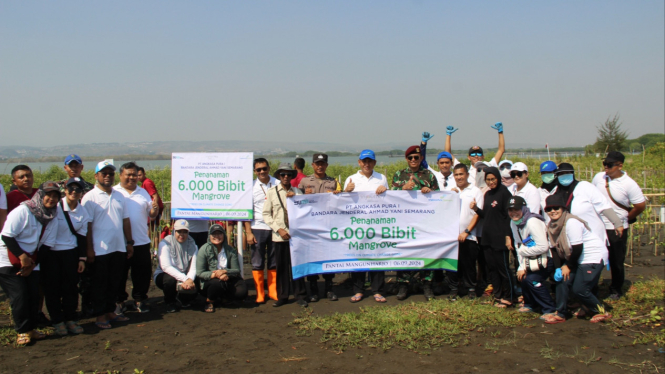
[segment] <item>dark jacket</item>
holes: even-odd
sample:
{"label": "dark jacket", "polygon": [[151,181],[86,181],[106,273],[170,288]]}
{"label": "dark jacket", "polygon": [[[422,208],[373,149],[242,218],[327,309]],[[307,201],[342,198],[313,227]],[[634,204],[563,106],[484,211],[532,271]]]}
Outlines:
{"label": "dark jacket", "polygon": [[506,236],[512,237],[512,231],[510,225],[511,220],[507,212],[508,203],[512,195],[506,187],[501,184],[501,176],[499,170],[494,167],[489,167],[484,170],[486,176],[490,174],[494,175],[498,179],[498,184],[496,188],[487,191],[484,196],[484,202],[483,209],[478,209],[477,214],[484,219],[481,240],[481,245],[490,247],[495,250],[507,250],[506,243]]}
{"label": "dark jacket", "polygon": [[[213,271],[217,270],[218,260],[217,258],[218,254],[217,248],[210,242],[210,233],[209,231],[208,241],[198,251],[196,263],[196,274],[201,283],[201,287],[203,287],[206,281],[210,280]],[[225,251],[227,259],[227,275],[230,277],[240,277],[240,265],[237,250],[227,244],[227,238],[225,234],[221,249]]]}

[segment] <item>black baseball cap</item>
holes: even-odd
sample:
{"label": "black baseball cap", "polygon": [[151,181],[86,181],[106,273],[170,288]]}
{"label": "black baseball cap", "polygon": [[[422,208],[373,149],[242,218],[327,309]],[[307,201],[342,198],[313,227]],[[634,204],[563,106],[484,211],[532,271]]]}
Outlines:
{"label": "black baseball cap", "polygon": [[612,151],[607,154],[607,155],[604,160],[604,162],[611,163],[615,162],[619,162],[624,163],[625,159],[625,156],[620,152],[616,151]]}
{"label": "black baseball cap", "polygon": [[82,179],[77,177],[71,177],[73,178],[69,178],[66,183],[66,186],[69,186],[73,184],[77,184],[78,185],[82,188],[84,188],[84,185]]}
{"label": "black baseball cap", "polygon": [[314,163],[319,162],[328,162],[328,155],[324,153],[315,153],[313,156],[312,162]]}
{"label": "black baseball cap", "polygon": [[473,153],[479,153],[483,155],[484,155],[483,149],[481,147],[477,146],[474,146],[470,148],[468,153],[469,153],[470,156]]}
{"label": "black baseball cap", "polygon": [[522,197],[518,196],[514,196],[512,197],[511,197],[507,206],[507,208],[519,209],[524,206],[526,206],[526,202],[525,201]]}

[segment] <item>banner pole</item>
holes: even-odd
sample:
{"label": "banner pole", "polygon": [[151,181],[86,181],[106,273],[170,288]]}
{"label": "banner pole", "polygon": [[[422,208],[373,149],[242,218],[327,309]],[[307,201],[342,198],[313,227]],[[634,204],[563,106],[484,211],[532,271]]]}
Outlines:
{"label": "banner pole", "polygon": [[240,266],[240,271],[242,279],[244,279],[244,268],[243,245],[243,224],[242,226],[243,221],[238,221],[236,227],[237,225],[237,246],[239,258]]}

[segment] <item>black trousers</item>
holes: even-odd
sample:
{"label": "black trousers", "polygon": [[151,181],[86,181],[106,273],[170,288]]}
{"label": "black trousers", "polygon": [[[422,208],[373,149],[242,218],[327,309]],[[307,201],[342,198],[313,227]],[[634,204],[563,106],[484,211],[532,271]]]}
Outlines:
{"label": "black trousers", "polygon": [[611,279],[610,293],[616,293],[623,294],[622,288],[625,280],[625,269],[624,265],[626,253],[628,233],[628,230],[624,230],[623,234],[620,238],[614,230],[607,230],[607,234],[610,244],[608,247],[609,255],[609,262],[611,273]]}
{"label": "black trousers", "polygon": [[510,254],[508,250],[498,250],[487,246],[483,246],[483,250],[489,273],[489,280],[493,287],[493,297],[496,299],[513,300],[513,290],[510,273]]}
{"label": "black trousers", "polygon": [[451,291],[455,292],[464,287],[466,290],[475,292],[477,283],[477,276],[476,263],[478,259],[479,247],[478,242],[470,240],[466,240],[460,244],[458,254],[458,272],[446,271],[446,275],[447,283]]}
{"label": "black trousers", "polygon": [[41,283],[44,294],[46,306],[52,323],[57,324],[62,322],[75,320],[77,316],[76,311],[78,304],[78,299],[77,284],[79,276],[78,271],[79,254],[77,248],[56,251],[52,250],[46,250],[40,251]]}
{"label": "black trousers", "polygon": [[602,305],[593,292],[593,288],[597,287],[600,276],[604,267],[604,262],[602,261],[598,264],[579,264],[574,272],[571,271],[568,281],[562,281],[557,283],[556,288],[556,306],[557,312],[561,315],[567,314],[567,304],[569,297],[569,292],[572,291],[575,297],[581,302],[594,314],[600,313],[598,307]]}
{"label": "black trousers", "polygon": [[39,283],[40,271],[34,271],[27,277],[23,277],[16,275],[18,269],[11,267],[0,267],[0,286],[4,292],[9,297],[14,323],[14,328],[17,333],[26,333],[31,331],[37,327],[37,318],[39,310]]}
{"label": "black trousers", "polygon": [[125,252],[113,252],[105,255],[95,256],[94,262],[88,265],[91,269],[92,276],[91,283],[91,299],[93,316],[97,317],[105,314],[114,312],[115,308],[115,303],[118,298],[118,294],[125,269],[125,263],[127,255]]}
{"label": "black trousers", "polygon": [[198,248],[200,248],[205,244],[207,243],[208,237],[209,235],[207,231],[205,232],[190,232],[189,235],[195,242]]}
{"label": "black trousers", "polygon": [[214,301],[221,298],[224,298],[228,300],[233,300],[240,301],[245,299],[248,293],[246,285],[243,279],[239,277],[229,277],[228,281],[222,281],[217,278],[206,280],[203,287],[203,293],[207,298],[209,300]]}
{"label": "black trousers", "polygon": [[[371,290],[373,294],[383,294],[384,290],[385,280],[385,271],[372,271],[367,273],[369,276]],[[363,293],[364,289],[365,277],[365,272],[352,272],[351,276],[353,284],[353,293]]]}
{"label": "black trousers", "polygon": [[540,308],[543,314],[552,313],[556,311],[555,303],[550,293],[550,288],[547,280],[554,270],[553,260],[549,257],[548,261],[547,268],[533,272],[527,269],[526,274],[521,283],[524,300],[524,305],[532,309]]}
{"label": "black trousers", "polygon": [[[489,278],[489,272],[487,266],[487,262],[485,259],[484,251],[480,245],[479,246],[477,261],[477,269],[478,274],[477,279],[477,287],[480,295],[484,291],[490,283]],[[480,243],[481,243],[481,237],[477,237],[477,243]]]}
{"label": "black trousers", "polygon": [[251,230],[256,239],[257,243],[250,245],[252,270],[264,270],[266,263],[266,254],[268,260],[267,262],[269,271],[270,270],[276,269],[275,251],[273,246],[272,237],[272,230],[257,230]]}
{"label": "black trousers", "polygon": [[290,248],[290,242],[273,242],[275,250],[277,277],[277,294],[278,300],[287,300],[289,296],[291,288],[292,286],[294,296],[299,300],[305,298],[306,294],[305,282],[303,278],[300,278],[296,280],[293,279],[291,259]]}
{"label": "black trousers", "polygon": [[[177,285],[178,281],[170,275],[165,273],[159,273],[155,279],[155,283],[157,287],[163,290],[164,296],[164,301],[167,305],[176,302],[176,296],[182,303],[186,304],[192,301],[197,297],[197,293],[186,294],[186,293],[179,294],[177,291]],[[198,289],[198,282],[194,281],[195,285],[196,285]]]}
{"label": "black trousers", "polygon": [[323,275],[322,276],[325,282],[329,283],[330,282],[334,279],[335,275],[335,273],[323,273],[325,274],[321,274],[311,275],[306,277],[307,281],[317,283],[319,279],[319,275]]}
{"label": "black trousers", "polygon": [[141,301],[146,300],[152,276],[152,263],[150,251],[150,243],[134,247],[133,257],[125,260],[124,269],[122,273],[122,278],[120,282],[117,302],[123,302],[127,300],[129,295],[126,291],[126,283],[131,269],[132,289],[132,298],[136,301]]}

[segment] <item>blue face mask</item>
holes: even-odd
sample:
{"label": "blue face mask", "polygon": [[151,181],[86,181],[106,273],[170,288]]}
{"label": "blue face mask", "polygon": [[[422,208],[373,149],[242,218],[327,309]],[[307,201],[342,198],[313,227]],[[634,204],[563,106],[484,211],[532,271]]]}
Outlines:
{"label": "blue face mask", "polygon": [[566,175],[562,175],[558,176],[559,183],[563,186],[569,186],[574,180],[574,175],[572,174],[564,174]]}
{"label": "blue face mask", "polygon": [[541,179],[545,184],[549,184],[553,182],[555,178],[555,175],[551,173],[547,173],[549,174],[543,174],[541,175]]}

